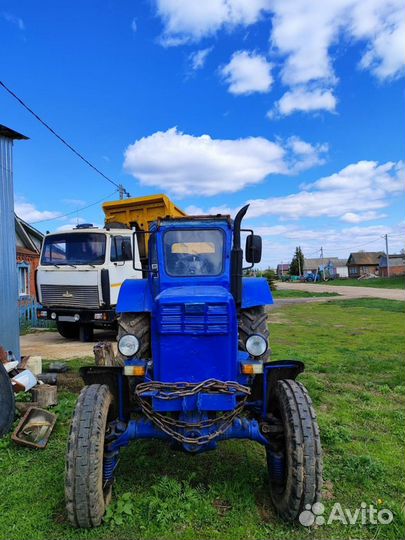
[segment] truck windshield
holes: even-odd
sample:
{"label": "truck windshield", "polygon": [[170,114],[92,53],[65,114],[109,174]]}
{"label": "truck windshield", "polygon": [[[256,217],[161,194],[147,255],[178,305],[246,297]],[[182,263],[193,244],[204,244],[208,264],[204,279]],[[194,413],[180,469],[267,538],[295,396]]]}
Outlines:
{"label": "truck windshield", "polygon": [[164,251],[166,272],[172,276],[205,276],[209,275],[213,276],[221,274],[223,269],[224,235],[222,231],[217,229],[197,230],[183,230],[167,231],[164,236]]}
{"label": "truck windshield", "polygon": [[45,238],[41,261],[42,265],[83,265],[90,264],[94,265],[104,263],[106,247],[106,238],[104,234],[100,233],[86,233],[63,233],[56,235],[52,235]]}

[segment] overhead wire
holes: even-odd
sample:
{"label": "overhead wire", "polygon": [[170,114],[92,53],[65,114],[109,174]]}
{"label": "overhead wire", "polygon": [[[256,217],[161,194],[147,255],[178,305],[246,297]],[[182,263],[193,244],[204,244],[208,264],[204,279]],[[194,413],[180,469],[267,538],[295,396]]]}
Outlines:
{"label": "overhead wire", "polygon": [[91,168],[102,177],[120,190],[124,192],[127,196],[131,196],[129,194],[123,186],[110,178],[94,165],[59,134],[46,122],[30,107],[8,87],[5,83],[0,80],[0,86],[2,87],[15,99],[31,114],[48,130],[61,142],[68,148],[78,157]]}
{"label": "overhead wire", "polygon": [[113,192],[106,196],[88,205],[78,208],[77,209],[64,214],[58,215],[52,218],[50,218],[34,221],[29,223],[32,225],[45,222],[57,220],[71,215],[76,214],[81,211],[85,210],[102,202],[109,198],[117,192],[119,190],[114,190]]}

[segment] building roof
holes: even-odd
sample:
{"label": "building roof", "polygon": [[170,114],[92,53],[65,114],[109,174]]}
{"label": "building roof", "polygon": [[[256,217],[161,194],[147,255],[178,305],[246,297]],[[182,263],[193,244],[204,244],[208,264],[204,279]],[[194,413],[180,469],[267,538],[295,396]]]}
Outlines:
{"label": "building roof", "polygon": [[0,136],[15,140],[15,139],[20,140],[26,140],[29,138],[25,136],[1,124],[0,125]]}
{"label": "building roof", "polygon": [[333,262],[336,267],[339,267],[346,266],[347,262],[347,259],[338,258],[336,259],[333,258]]}
{"label": "building roof", "polygon": [[355,252],[351,253],[348,259],[347,264],[358,265],[378,265],[379,263],[380,257],[384,255],[384,252]]}
{"label": "building roof", "polygon": [[44,235],[39,231],[31,225],[27,223],[15,214],[15,225],[16,233],[19,237],[23,243],[23,247],[35,253],[39,253],[42,240]]}
{"label": "building roof", "polygon": [[327,263],[332,263],[333,266],[336,266],[339,259],[336,257],[325,257],[323,258],[305,258],[304,261],[304,270],[316,269],[317,268],[323,265],[324,266],[329,264]]}
{"label": "building roof", "polygon": [[[392,254],[394,255],[389,255],[389,261],[390,267],[405,267],[405,255],[401,254]],[[387,264],[386,263],[386,255],[384,255],[380,258],[379,265],[382,268],[386,268]]]}

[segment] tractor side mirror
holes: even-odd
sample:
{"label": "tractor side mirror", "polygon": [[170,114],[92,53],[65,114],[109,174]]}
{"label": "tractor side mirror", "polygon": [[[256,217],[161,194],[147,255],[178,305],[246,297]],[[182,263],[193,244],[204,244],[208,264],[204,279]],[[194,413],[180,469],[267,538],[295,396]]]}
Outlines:
{"label": "tractor side mirror", "polygon": [[262,252],[262,238],[258,235],[251,234],[247,236],[246,240],[245,253],[245,257],[247,262],[253,264],[261,262]]}

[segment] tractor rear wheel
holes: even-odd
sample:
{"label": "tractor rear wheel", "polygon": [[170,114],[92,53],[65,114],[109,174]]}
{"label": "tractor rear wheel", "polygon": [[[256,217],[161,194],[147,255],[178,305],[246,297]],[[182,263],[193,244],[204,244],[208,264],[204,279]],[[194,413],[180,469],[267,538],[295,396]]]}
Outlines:
{"label": "tractor rear wheel", "polygon": [[0,438],[9,432],[13,423],[15,415],[15,402],[13,389],[9,375],[1,362],[0,363]]}
{"label": "tractor rear wheel", "polygon": [[[263,305],[240,310],[239,321],[239,326],[238,330],[239,334],[239,349],[246,352],[246,342],[250,335],[255,334],[261,334],[268,342],[269,338],[269,332],[267,320],[267,314]],[[264,362],[267,362],[271,351],[267,349],[266,353],[257,359]]]}
{"label": "tractor rear wheel", "polygon": [[273,504],[278,514],[287,521],[295,521],[303,511],[311,508],[314,503],[320,502],[322,483],[322,454],[318,424],[311,400],[305,387],[300,383],[293,380],[279,380],[276,389],[276,404],[273,413],[283,426],[283,430],[279,435],[274,437],[270,445],[266,450],[270,481],[270,493]]}
{"label": "tractor rear wheel", "polygon": [[69,436],[65,478],[65,494],[67,514],[70,522],[75,527],[87,528],[99,526],[103,516],[110,501],[112,488],[111,483],[104,485],[103,480],[103,468],[104,446],[108,415],[112,405],[112,395],[106,385],[93,384],[83,388],[80,394],[73,417]]}
{"label": "tractor rear wheel", "polygon": [[[147,359],[151,357],[150,332],[150,317],[149,313],[122,313],[118,320],[118,326],[117,343],[123,335],[128,334],[134,335],[138,338],[140,345],[139,350],[135,356],[137,358]],[[123,365],[126,358],[117,351],[117,362],[119,365]]]}

